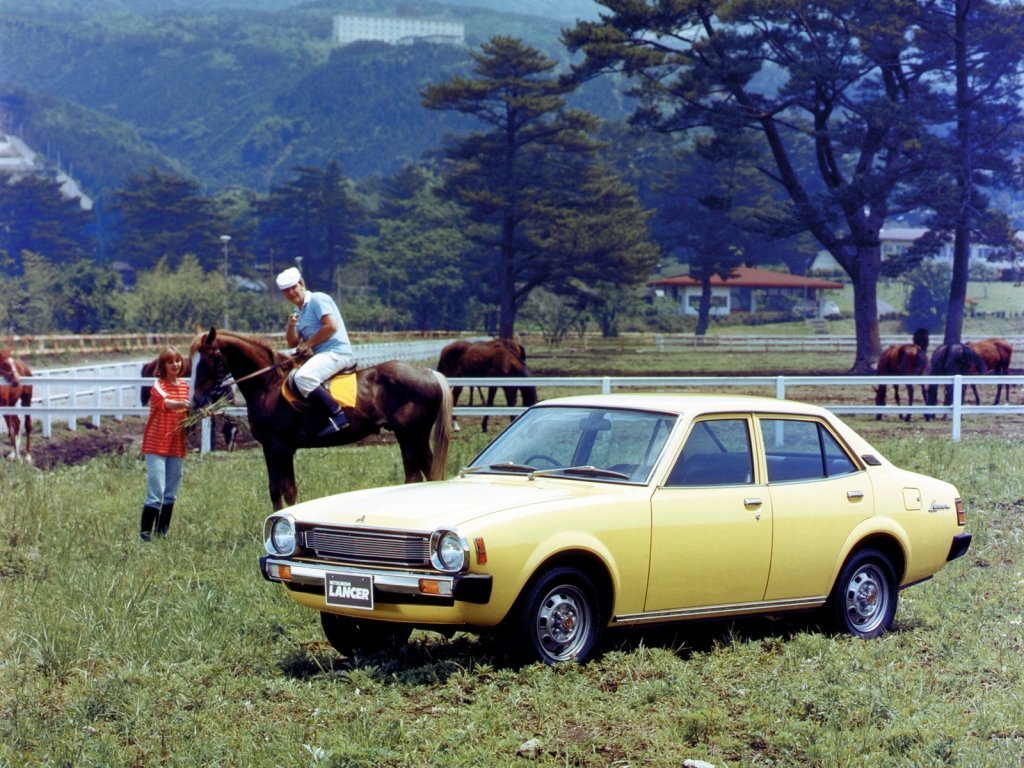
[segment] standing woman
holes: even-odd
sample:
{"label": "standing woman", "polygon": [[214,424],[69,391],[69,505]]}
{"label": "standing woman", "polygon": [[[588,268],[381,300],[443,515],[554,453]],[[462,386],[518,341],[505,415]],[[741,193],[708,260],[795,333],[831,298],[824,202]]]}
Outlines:
{"label": "standing woman", "polygon": [[183,422],[189,413],[189,382],[179,377],[184,365],[182,356],[174,346],[168,346],[159,355],[155,374],[158,380],[151,390],[150,410],[144,430],[142,448],[147,467],[147,490],[140,523],[140,536],[143,541],[151,541],[155,525],[156,535],[161,536],[167,533],[177,493],[183,474],[183,464],[186,453],[186,434]]}

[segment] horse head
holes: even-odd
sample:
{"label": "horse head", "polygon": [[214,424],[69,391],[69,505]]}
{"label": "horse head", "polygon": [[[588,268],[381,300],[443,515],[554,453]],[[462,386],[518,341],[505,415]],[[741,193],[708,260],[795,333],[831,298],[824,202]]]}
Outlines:
{"label": "horse head", "polygon": [[4,379],[10,386],[15,387],[21,386],[14,360],[8,351],[0,350],[0,378]]}
{"label": "horse head", "polygon": [[197,334],[190,346],[190,353],[192,373],[192,399],[193,407],[200,408],[206,407],[222,398],[230,396],[231,371],[218,342],[216,328],[211,328],[208,333]]}

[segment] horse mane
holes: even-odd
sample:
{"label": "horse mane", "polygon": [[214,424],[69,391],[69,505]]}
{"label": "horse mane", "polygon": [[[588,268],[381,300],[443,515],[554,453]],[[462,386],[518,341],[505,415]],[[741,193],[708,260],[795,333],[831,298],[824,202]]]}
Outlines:
{"label": "horse mane", "polygon": [[214,334],[214,346],[222,346],[228,344],[250,350],[253,356],[261,357],[266,365],[278,364],[282,371],[289,371],[296,363],[294,358],[276,351],[271,345],[263,340],[253,336],[226,330],[211,328],[210,330],[197,333],[190,345],[190,357],[195,355],[199,348],[205,344],[211,333]]}

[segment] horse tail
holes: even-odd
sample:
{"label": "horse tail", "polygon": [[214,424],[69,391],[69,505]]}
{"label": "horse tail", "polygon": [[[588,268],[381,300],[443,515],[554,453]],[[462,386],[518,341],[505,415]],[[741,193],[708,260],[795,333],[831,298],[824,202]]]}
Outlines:
{"label": "horse tail", "polygon": [[436,416],[431,435],[432,460],[427,480],[441,480],[445,477],[452,430],[453,397],[451,389],[445,376],[436,370],[432,370],[441,392],[441,405]]}

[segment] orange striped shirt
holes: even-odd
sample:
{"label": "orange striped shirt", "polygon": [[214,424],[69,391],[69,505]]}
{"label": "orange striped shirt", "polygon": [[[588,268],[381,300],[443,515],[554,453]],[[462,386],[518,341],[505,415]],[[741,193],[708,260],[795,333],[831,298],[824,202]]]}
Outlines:
{"label": "orange striped shirt", "polygon": [[183,409],[169,410],[165,405],[165,400],[189,400],[189,384],[187,379],[180,379],[176,385],[172,385],[166,380],[160,378],[151,390],[150,411],[144,430],[141,453],[183,458],[186,454],[186,432],[182,424],[189,412]]}

